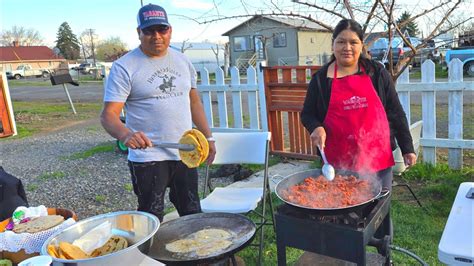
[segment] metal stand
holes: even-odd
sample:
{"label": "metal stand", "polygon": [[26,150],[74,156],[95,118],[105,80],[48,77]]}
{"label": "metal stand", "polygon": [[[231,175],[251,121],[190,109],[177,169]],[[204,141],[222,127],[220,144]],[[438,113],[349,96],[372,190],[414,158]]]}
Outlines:
{"label": "metal stand", "polygon": [[422,204],[421,203],[417,197],[416,196],[414,192],[411,188],[407,183],[401,184],[397,183],[399,182],[393,181],[392,183],[392,187],[401,186],[406,187],[412,195],[413,197],[417,202],[420,207],[423,208]]}
{"label": "metal stand", "polygon": [[52,85],[58,85],[62,84],[67,97],[72,109],[73,113],[76,115],[77,113],[67,88],[66,83],[72,84],[72,85],[77,86],[79,85],[77,82],[73,81],[71,75],[69,74],[60,74],[58,75],[51,75],[50,78]]}
{"label": "metal stand", "polygon": [[77,114],[73,103],[67,88],[66,84],[62,84],[64,89],[69,102],[71,106],[72,110],[75,115]]}
{"label": "metal stand", "polygon": [[286,214],[279,209],[275,215],[277,251],[278,266],[283,266],[287,265],[286,258],[286,247],[291,247],[350,262],[355,263],[359,266],[366,265],[366,246],[368,245],[377,247],[379,254],[383,256],[385,260],[384,265],[390,265],[390,251],[389,246],[391,238],[390,233],[390,215],[389,211],[390,203],[390,199],[377,203],[379,208],[372,211],[365,220],[368,224],[361,228],[357,228],[342,224],[320,222],[316,220],[304,218]]}

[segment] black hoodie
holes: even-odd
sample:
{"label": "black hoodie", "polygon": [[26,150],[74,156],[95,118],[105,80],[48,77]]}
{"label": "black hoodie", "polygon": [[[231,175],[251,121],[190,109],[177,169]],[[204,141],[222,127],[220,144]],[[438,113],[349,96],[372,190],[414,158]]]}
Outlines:
{"label": "black hoodie", "polygon": [[[394,84],[388,71],[380,64],[372,60],[362,58],[358,61],[366,71],[355,74],[362,74],[366,73],[370,76],[375,89],[384,107],[389,122],[391,146],[392,150],[396,150],[396,143],[401,147],[402,154],[414,153],[413,143],[405,113],[400,103]],[[332,61],[324,66],[313,75],[309,84],[303,108],[301,112],[301,120],[306,129],[312,133],[316,127],[322,126],[327,113],[331,92],[332,78],[327,78],[327,70]]]}

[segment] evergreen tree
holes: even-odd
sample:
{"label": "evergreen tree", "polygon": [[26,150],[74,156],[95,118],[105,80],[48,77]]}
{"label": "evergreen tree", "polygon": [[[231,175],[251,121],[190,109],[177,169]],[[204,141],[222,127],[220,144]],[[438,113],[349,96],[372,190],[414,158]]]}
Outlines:
{"label": "evergreen tree", "polygon": [[63,22],[60,26],[57,33],[56,47],[59,49],[64,58],[72,60],[79,58],[80,51],[80,47],[79,42],[77,38],[73,33],[70,27],[67,22]]}
{"label": "evergreen tree", "polygon": [[[404,33],[405,33],[406,30],[410,36],[411,37],[415,37],[419,34],[419,30],[417,24],[413,21],[412,21],[400,28],[401,32]],[[399,25],[403,22],[406,21],[410,18],[411,14],[409,12],[405,11],[397,21],[398,26]]]}

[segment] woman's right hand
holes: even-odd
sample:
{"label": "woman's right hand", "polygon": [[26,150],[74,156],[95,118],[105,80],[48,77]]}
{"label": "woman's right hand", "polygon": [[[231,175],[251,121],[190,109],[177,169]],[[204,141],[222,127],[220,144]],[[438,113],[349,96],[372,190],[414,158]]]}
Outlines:
{"label": "woman's right hand", "polygon": [[326,137],[326,132],[324,128],[324,127],[321,126],[314,129],[310,136],[312,144],[316,147],[320,147],[324,149],[325,145]]}

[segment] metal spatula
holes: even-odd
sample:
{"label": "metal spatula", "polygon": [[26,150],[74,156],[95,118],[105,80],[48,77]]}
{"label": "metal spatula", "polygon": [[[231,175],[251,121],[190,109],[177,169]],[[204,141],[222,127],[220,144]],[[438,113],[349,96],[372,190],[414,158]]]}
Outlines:
{"label": "metal spatula", "polygon": [[196,147],[193,145],[189,144],[171,143],[165,143],[161,142],[159,143],[153,143],[153,146],[163,148],[168,148],[177,149],[185,151],[193,151]]}
{"label": "metal spatula", "polygon": [[318,145],[318,147],[319,149],[324,162],[324,164],[322,168],[322,172],[325,177],[330,181],[331,181],[334,179],[335,175],[335,170],[333,166],[329,164],[327,160],[323,149]]}

